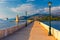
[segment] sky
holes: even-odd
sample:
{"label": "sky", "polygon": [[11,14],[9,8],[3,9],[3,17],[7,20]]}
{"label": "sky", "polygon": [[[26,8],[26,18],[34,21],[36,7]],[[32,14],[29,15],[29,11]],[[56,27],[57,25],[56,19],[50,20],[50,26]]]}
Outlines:
{"label": "sky", "polygon": [[48,13],[48,2],[51,1],[52,3],[51,7],[52,5],[51,11],[52,9],[52,13],[60,12],[60,0],[0,0],[0,18],[12,18],[16,17],[17,13],[19,16],[26,16],[26,11],[28,16],[31,15],[38,13]]}

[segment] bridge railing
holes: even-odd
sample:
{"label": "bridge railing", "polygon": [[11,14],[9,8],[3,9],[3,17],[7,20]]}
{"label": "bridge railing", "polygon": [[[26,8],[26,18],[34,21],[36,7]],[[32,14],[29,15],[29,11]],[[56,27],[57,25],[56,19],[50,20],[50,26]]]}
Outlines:
{"label": "bridge railing", "polygon": [[[52,27],[51,26],[51,31],[52,35],[57,39],[55,40],[60,40],[60,31]],[[41,22],[40,23],[48,32],[49,30],[49,26]]]}

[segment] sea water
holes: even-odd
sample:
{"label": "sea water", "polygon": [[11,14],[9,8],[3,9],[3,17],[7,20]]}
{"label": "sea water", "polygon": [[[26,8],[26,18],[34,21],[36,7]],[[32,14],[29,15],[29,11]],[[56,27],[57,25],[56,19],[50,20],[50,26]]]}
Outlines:
{"label": "sea water", "polygon": [[[54,29],[60,30],[60,21],[51,21],[51,27],[56,28]],[[44,23],[49,26],[50,26],[49,21],[45,21],[42,23]]]}
{"label": "sea water", "polygon": [[[16,26],[16,22],[15,21],[5,20],[0,20],[0,30],[6,29],[11,27]],[[20,25],[24,23],[26,23],[26,21],[20,21],[18,24]]]}

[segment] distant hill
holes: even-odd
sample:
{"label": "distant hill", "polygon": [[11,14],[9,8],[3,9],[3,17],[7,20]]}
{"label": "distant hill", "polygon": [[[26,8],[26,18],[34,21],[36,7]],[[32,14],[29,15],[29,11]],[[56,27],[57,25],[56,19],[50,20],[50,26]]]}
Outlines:
{"label": "distant hill", "polygon": [[[20,15],[19,20],[26,20],[30,18],[38,16],[39,17],[49,16],[49,14],[45,14],[47,13],[43,14],[45,13],[41,14],[38,13],[33,15],[27,16],[21,16]],[[52,14],[51,16],[55,17],[59,15],[58,14],[56,15]],[[15,20],[17,18],[10,18],[12,19],[8,19],[11,20]]]}
{"label": "distant hill", "polygon": [[[19,17],[19,20],[25,20],[35,16],[48,16],[48,14],[35,14],[33,15],[27,16],[23,16]],[[17,18],[10,18],[12,19],[8,19],[11,20],[15,20]]]}
{"label": "distant hill", "polygon": [[20,18],[19,16],[19,20],[25,20],[29,17],[25,16],[21,16]]}
{"label": "distant hill", "polygon": [[24,20],[37,16],[41,17],[44,16],[48,16],[50,14],[37,14],[39,13],[33,15],[27,16],[23,16],[19,17],[20,20]]}

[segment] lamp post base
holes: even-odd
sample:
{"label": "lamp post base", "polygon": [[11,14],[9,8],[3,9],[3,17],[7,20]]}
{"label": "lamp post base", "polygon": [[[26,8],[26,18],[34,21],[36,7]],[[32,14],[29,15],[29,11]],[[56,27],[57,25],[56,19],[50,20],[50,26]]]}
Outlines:
{"label": "lamp post base", "polygon": [[52,36],[51,31],[50,33],[49,31],[48,36]]}
{"label": "lamp post base", "polygon": [[27,23],[25,26],[27,27]]}

